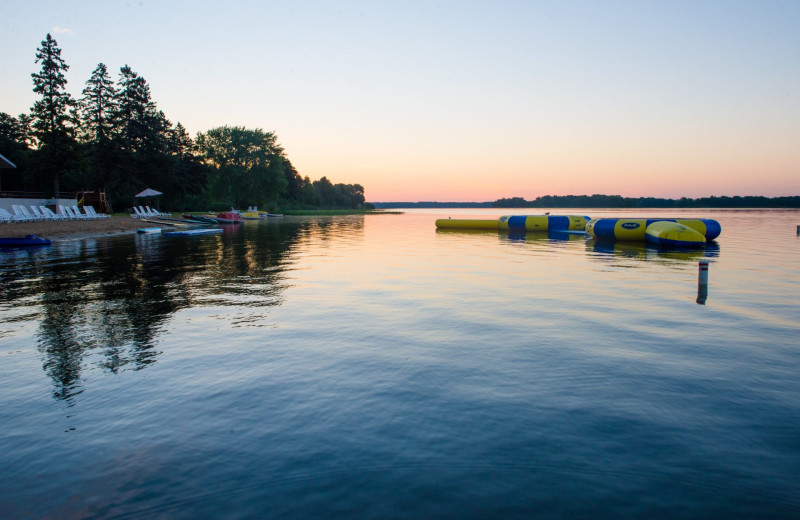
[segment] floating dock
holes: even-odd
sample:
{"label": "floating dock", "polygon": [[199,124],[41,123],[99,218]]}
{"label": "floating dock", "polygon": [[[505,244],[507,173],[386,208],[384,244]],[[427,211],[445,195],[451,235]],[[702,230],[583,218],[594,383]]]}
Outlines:
{"label": "floating dock", "polygon": [[640,219],[618,218],[600,218],[589,221],[586,226],[586,231],[589,236],[598,239],[626,241],[647,241],[654,244],[678,246],[682,247],[696,245],[702,245],[717,238],[721,233],[721,226],[716,220],[708,219]]}
{"label": "floating dock", "polygon": [[503,216],[495,220],[446,219],[437,219],[435,223],[437,228],[446,229],[495,230],[502,231],[584,231],[586,225],[591,219],[587,216],[568,215],[564,216],[554,215],[516,215],[514,216]]}

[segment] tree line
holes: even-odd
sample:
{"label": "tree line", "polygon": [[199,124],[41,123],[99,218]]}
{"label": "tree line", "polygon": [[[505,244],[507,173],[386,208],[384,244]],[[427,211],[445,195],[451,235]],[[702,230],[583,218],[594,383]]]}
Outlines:
{"label": "tree line", "polygon": [[358,184],[334,184],[325,177],[312,181],[297,171],[278,142],[275,133],[238,126],[222,126],[198,133],[193,139],[179,121],[174,125],[156,105],[146,80],[127,65],[120,68],[116,82],[112,80],[106,64],[99,63],[85,83],[80,97],[75,98],[67,90],[66,72],[69,68],[55,39],[48,33],[35,55],[40,71],[32,74],[33,92],[39,96],[28,113],[15,117],[0,111],[0,153],[16,165],[17,170],[5,170],[0,186],[4,191],[38,191],[48,196],[82,190],[103,190],[114,208],[126,208],[134,203],[133,195],[148,186],[162,192],[160,207],[176,210],[221,210],[233,207],[258,206],[266,210],[308,208],[364,208],[364,188]]}
{"label": "tree line", "polygon": [[492,207],[501,208],[652,208],[800,208],[800,196],[790,196],[769,198],[762,196],[714,196],[698,198],[690,198],[684,197],[677,199],[646,197],[631,198],[618,195],[596,195],[567,195],[563,196],[553,195],[542,196],[530,201],[521,197],[503,198],[497,200],[492,203]]}

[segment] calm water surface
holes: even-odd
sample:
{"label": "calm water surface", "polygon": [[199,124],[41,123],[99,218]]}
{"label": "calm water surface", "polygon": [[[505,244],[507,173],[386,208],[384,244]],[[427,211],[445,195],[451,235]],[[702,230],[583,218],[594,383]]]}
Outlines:
{"label": "calm water surface", "polygon": [[[178,237],[128,235],[56,242],[47,249],[0,251],[0,518],[800,518],[800,262],[799,211],[671,211],[668,215],[717,218],[724,229],[718,241],[700,252],[675,252],[631,244],[598,244],[579,236],[435,231],[435,218],[498,217],[498,211],[446,209],[361,217],[297,218],[241,225],[218,236]],[[711,262],[707,301],[698,305],[698,260]],[[581,211],[590,216],[666,216],[665,211]]]}

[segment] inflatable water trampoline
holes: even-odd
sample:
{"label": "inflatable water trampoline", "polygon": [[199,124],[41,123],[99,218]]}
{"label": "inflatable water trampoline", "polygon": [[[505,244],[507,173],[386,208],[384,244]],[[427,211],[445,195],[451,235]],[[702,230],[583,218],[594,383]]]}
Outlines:
{"label": "inflatable water trampoline", "polygon": [[709,241],[716,239],[721,234],[721,226],[717,221],[710,219],[651,219],[601,218],[590,220],[586,226],[586,231],[589,236],[597,239],[627,241],[644,241],[654,244],[673,247],[702,247]]}
{"label": "inflatable water trampoline", "polygon": [[446,219],[436,219],[435,224],[438,229],[458,229],[516,231],[584,231],[587,224],[591,219],[587,216],[581,216],[569,215],[565,216],[553,215],[517,215],[513,216],[503,216],[495,220]]}

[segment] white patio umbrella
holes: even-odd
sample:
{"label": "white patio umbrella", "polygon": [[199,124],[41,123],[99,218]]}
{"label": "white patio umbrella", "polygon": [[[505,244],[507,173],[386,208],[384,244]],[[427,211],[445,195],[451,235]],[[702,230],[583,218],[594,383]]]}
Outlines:
{"label": "white patio umbrella", "polygon": [[154,197],[162,194],[163,193],[158,191],[148,188],[135,195],[136,198],[147,197]]}
{"label": "white patio umbrella", "polygon": [[[137,198],[149,198],[158,196],[162,194],[163,193],[158,191],[150,188],[146,188],[146,189],[139,193],[134,196]],[[160,209],[156,203],[156,210]]]}

